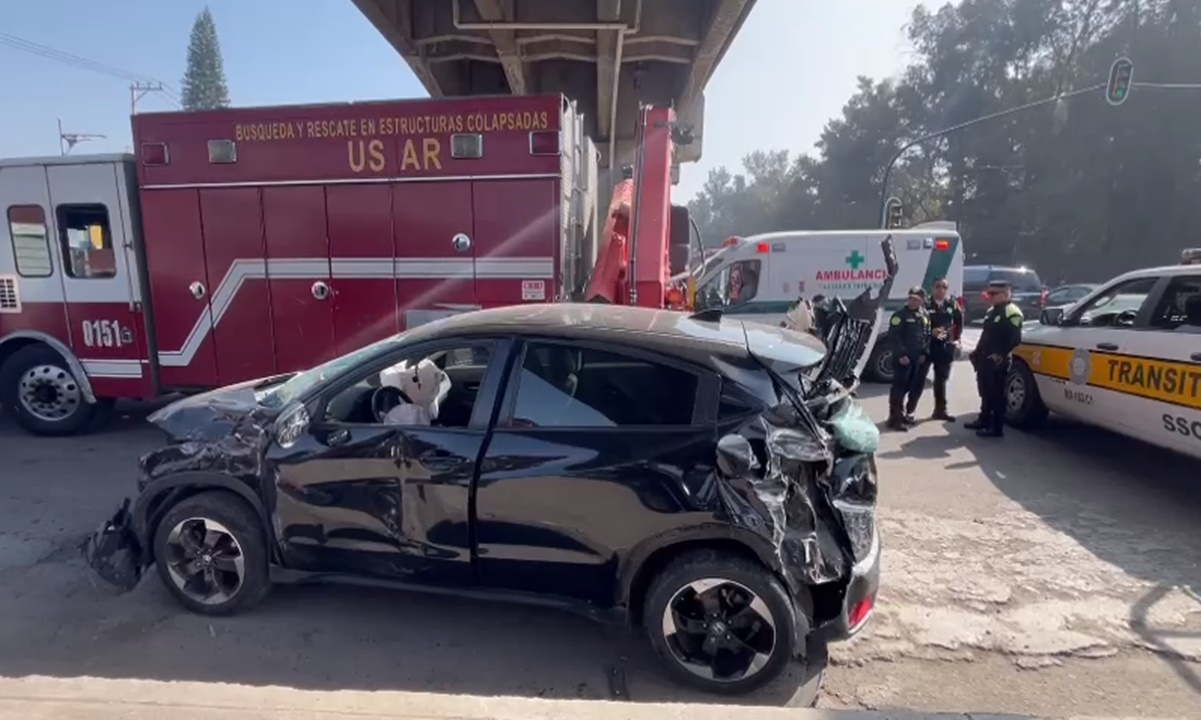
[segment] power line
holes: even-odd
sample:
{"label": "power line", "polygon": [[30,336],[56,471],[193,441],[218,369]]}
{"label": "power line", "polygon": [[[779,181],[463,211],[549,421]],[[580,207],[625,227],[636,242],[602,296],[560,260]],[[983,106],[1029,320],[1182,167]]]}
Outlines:
{"label": "power line", "polygon": [[169,100],[178,106],[180,101],[173,89],[152,77],[131,72],[118,67],[95,61],[12,35],[8,33],[0,32],[0,45],[5,46],[68,65],[73,67],[130,81],[136,84],[148,84],[153,83],[162,87],[163,92]]}

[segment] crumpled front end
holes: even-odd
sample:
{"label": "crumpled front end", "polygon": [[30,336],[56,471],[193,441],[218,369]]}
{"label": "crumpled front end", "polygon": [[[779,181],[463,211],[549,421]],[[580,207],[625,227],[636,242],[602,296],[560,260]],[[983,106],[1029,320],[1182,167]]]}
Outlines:
{"label": "crumpled front end", "polygon": [[80,549],[86,563],[98,577],[121,592],[131,591],[139,582],[146,564],[141,544],[134,529],[129,499],[126,499],[116,513],[87,538],[83,542]]}
{"label": "crumpled front end", "polygon": [[871,614],[879,584],[879,540],[877,524],[877,479],[874,455],[879,443],[879,430],[846,387],[854,384],[855,367],[872,336],[871,319],[856,319],[843,312],[827,328],[828,352],[817,367],[789,368],[782,346],[760,346],[769,356],[756,354],[756,339],[750,339],[750,349],[770,379],[775,393],[767,410],[735,427],[724,428],[718,449],[722,498],[733,522],[756,533],[771,544],[775,568],[794,594],[814,596],[814,622],[833,638],[853,634],[864,625]]}
{"label": "crumpled front end", "polygon": [[182,473],[205,473],[256,482],[262,466],[265,449],[269,443],[274,414],[256,403],[251,382],[183,399],[152,414],[148,420],[167,434],[169,443],[139,458],[138,495],[132,502],[127,498],[114,514],[83,542],[80,549],[87,564],[99,579],[123,592],[134,589],[152,559],[152,551],[149,546],[153,507],[162,505],[153,501],[160,496],[155,488],[155,481]]}

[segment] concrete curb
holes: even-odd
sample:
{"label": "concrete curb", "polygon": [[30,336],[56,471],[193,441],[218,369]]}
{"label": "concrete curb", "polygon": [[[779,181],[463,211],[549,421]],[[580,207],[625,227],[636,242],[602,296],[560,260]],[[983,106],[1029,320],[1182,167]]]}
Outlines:
{"label": "concrete curb", "polygon": [[[159,720],[164,717],[210,720],[371,720],[376,718],[398,720],[558,720],[571,717],[583,720],[730,720],[856,720],[1027,720],[1030,716],[790,709],[694,704],[644,704],[597,701],[548,700],[506,697],[486,697],[391,691],[307,691],[275,686],[261,687],[216,683],[115,680],[83,677],[67,679],[35,676],[20,678],[0,678],[0,720],[102,720],[110,717],[125,720]],[[1126,720],[1078,717],[1055,720]]]}

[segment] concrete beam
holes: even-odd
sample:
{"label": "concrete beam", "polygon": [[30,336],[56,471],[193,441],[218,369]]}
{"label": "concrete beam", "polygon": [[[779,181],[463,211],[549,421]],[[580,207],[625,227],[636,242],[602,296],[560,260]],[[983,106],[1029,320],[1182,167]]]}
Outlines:
{"label": "concrete beam", "polygon": [[[521,49],[517,43],[515,30],[490,29],[488,33],[495,47],[496,55],[502,64],[512,95],[528,95],[531,87],[525,64],[521,56]],[[501,22],[513,20],[513,0],[507,0],[502,4],[501,0],[473,0],[477,11],[485,22]]]}
{"label": "concrete beam", "polygon": [[698,100],[708,80],[754,5],[754,0],[714,0],[713,11],[706,26],[707,30],[693,56],[693,62],[679,94],[679,108],[686,109]]}
{"label": "concrete beam", "polygon": [[427,62],[423,51],[413,40],[413,23],[411,15],[411,4],[406,0],[352,0],[358,9],[405,60],[425,89],[433,97],[440,97],[444,95],[444,90]]}
{"label": "concrete beam", "polygon": [[[616,119],[619,70],[621,65],[624,38],[622,29],[610,31],[598,31],[596,35],[596,45],[597,69],[596,82],[597,102],[596,102],[598,141],[608,141]],[[620,15],[620,0],[597,0],[597,19],[603,22],[616,22]],[[607,162],[611,165],[613,158],[613,151],[607,153]]]}

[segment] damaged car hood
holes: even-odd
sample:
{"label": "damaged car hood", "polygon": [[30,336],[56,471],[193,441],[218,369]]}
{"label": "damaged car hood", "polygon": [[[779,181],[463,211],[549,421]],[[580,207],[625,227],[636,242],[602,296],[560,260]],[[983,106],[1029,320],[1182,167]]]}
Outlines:
{"label": "damaged car hood", "polygon": [[276,413],[258,403],[258,390],[265,381],[260,379],[245,382],[181,399],[156,411],[147,417],[148,421],[163,431],[175,442],[198,441],[217,441],[244,425],[251,416],[261,421],[272,421]]}
{"label": "damaged car hood", "polygon": [[265,451],[269,444],[278,410],[265,407],[259,402],[256,388],[261,388],[265,381],[255,380],[188,397],[165,407],[150,415],[147,419],[170,437],[170,443],[143,456],[140,461],[141,476],[139,484],[143,486],[152,479],[179,472],[196,471],[216,472],[232,476],[256,477],[261,469]]}

